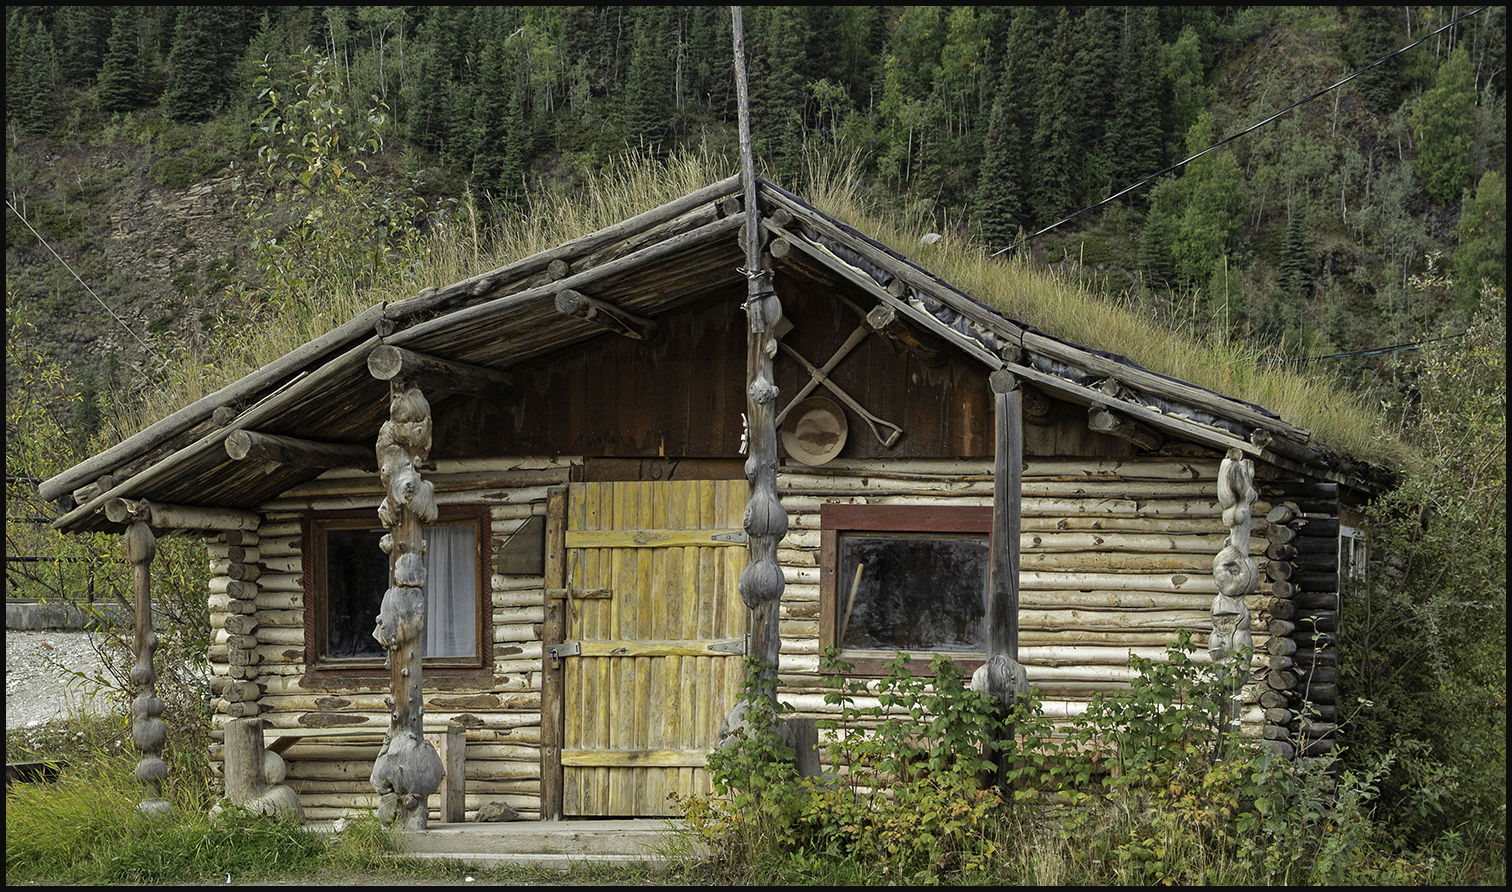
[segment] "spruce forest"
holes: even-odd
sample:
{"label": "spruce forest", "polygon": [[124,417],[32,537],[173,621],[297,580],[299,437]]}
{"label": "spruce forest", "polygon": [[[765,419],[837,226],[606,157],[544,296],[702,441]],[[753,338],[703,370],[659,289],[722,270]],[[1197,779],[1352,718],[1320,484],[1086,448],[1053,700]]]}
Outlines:
{"label": "spruce forest", "polygon": [[[1505,286],[1505,22],[1503,9],[1451,7],[753,7],[746,17],[755,152],[771,176],[801,192],[807,157],[854,158],[872,201],[957,238],[1025,254],[1037,265],[1076,269],[1091,288],[1136,305],[1181,330],[1266,345],[1281,360],[1354,353],[1317,362],[1356,384],[1409,392],[1411,370],[1386,349],[1458,335],[1477,304],[1482,282]],[[736,110],[728,7],[9,7],[7,11],[7,302],[37,327],[42,349],[90,379],[91,392],[127,391],[145,341],[200,348],[230,286],[258,287],[260,272],[244,237],[209,246],[165,229],[149,265],[125,263],[106,249],[125,216],[252,168],[271,124],[268,90],[289,96],[320,58],[323,95],[374,148],[363,176],[380,184],[394,218],[411,212],[420,228],[467,205],[483,220],[524,213],[539,192],[574,193],[587,176],[628,151],[663,154],[690,146],[734,156]],[[45,239],[112,308],[90,298],[41,241]],[[96,412],[80,405],[81,436]],[[1425,276],[1453,284],[1418,288]],[[1187,164],[1178,162],[1243,133]]]}
{"label": "spruce forest", "polygon": [[[759,173],[799,194],[842,169],[857,203],[887,220],[1079,287],[1087,299],[1157,322],[1176,341],[1325,379],[1376,413],[1381,450],[1365,457],[1401,471],[1402,485],[1382,501],[1374,542],[1393,557],[1341,648],[1341,675],[1362,704],[1347,761],[1382,807],[1350,813],[1371,856],[1335,852],[1344,874],[1286,874],[1282,882],[1494,882],[1505,874],[1505,7],[1439,6],[837,6],[743,8],[752,136]],[[108,561],[112,544],[39,544],[39,516],[57,512],[27,488],[174,411],[192,379],[202,394],[228,383],[224,356],[280,328],[300,344],[361,308],[480,272],[551,207],[595,205],[607,173],[692,155],[729,174],[738,170],[738,116],[729,6],[9,6],[6,7],[7,554],[70,549],[68,560]],[[1174,869],[1167,874],[1088,874],[1088,881],[1214,881]],[[457,278],[433,281],[442,247],[456,255]],[[193,582],[187,615],[204,613]]]}

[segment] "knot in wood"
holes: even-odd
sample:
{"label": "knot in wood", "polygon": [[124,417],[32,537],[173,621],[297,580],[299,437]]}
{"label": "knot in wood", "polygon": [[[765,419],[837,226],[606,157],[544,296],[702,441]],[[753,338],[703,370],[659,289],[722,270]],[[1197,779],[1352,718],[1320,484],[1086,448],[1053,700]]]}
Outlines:
{"label": "knot in wood", "polygon": [[769,558],[756,560],[750,563],[740,575],[738,589],[744,603],[751,609],[780,598],[785,584],[781,569],[775,560]]}
{"label": "knot in wood", "polygon": [[759,405],[774,403],[779,394],[779,389],[764,370],[758,373],[748,388],[748,394],[751,400]]}

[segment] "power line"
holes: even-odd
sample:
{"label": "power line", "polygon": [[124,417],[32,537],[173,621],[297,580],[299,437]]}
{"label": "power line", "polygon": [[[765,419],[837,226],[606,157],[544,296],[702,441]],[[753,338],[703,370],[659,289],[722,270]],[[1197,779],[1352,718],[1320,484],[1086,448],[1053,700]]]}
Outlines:
{"label": "power line", "polygon": [[1056,228],[1085,213],[1098,209],[1170,172],[1174,171],[1232,141],[1274,121],[1298,107],[1338,88],[1364,73],[1415,47],[1430,38],[1485,10],[1487,6],[1482,6],[1426,34],[1417,40],[1381,58],[1330,86],[1301,99],[1277,113],[1234,134],[1219,141],[1189,157],[1133,184],[1095,204],[1077,211],[1057,222],[989,255],[995,257],[1012,250]]}
{"label": "power line", "polygon": [[1384,347],[1368,348],[1364,350],[1316,356],[1295,358],[1266,358],[1265,361],[1275,363],[1300,362],[1308,362],[1328,359],[1375,355],[1393,352],[1422,349],[1425,345],[1447,341],[1459,341],[1467,332],[1462,332],[1455,335],[1429,339]]}
{"label": "power line", "polygon": [[31,232],[38,240],[99,304],[102,308],[151,354],[157,357],[159,361],[165,361],[161,354],[154,349],[135,333],[125,321],[113,311],[53,248],[41,234],[37,232],[20,212],[7,200],[6,205]]}

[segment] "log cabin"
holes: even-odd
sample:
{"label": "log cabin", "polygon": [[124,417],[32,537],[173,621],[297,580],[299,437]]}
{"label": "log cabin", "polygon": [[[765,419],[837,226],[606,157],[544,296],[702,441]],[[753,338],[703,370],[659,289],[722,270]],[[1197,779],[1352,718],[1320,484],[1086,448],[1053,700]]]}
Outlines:
{"label": "log cabin", "polygon": [[[870,237],[763,178],[751,194],[738,175],[537,255],[369,311],[42,484],[63,507],[60,529],[202,536],[207,541],[215,703],[210,761],[239,790],[259,748],[280,752],[305,817],[329,820],[409,796],[425,821],[666,814],[669,794],[707,790],[704,759],[746,681],[742,655],[770,656],[781,698],[811,718],[827,714],[820,653],[833,646],[864,676],[897,652],[948,654],[970,672],[1006,640],[1051,715],[1073,717],[1095,693],[1128,685],[1131,654],[1160,658],[1182,629],[1207,646],[1218,613],[1214,558],[1237,541],[1256,574],[1239,601],[1255,651],[1235,716],[1243,733],[1294,757],[1331,749],[1340,581],[1356,557],[1351,530],[1383,475],[1311,442],[1311,434],[1262,407],[1151,371],[1116,353],[1082,347],[1008,318]],[[1225,460],[1243,463],[1251,486],[1239,514],[1218,493]],[[402,734],[425,755],[422,784],[394,779]],[[1322,716],[1302,724],[1304,699]]]}

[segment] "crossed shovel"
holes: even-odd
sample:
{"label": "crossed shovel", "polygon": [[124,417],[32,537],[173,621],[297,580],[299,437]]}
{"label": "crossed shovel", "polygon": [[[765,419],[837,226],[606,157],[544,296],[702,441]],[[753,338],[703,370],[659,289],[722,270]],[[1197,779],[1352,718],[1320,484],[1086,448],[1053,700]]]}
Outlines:
{"label": "crossed shovel", "polygon": [[[902,429],[898,426],[879,418],[867,410],[835,384],[828,376],[843,358],[871,333],[872,329],[867,323],[861,323],[825,364],[822,368],[817,368],[794,349],[778,340],[778,345],[810,372],[811,378],[781,412],[776,417],[775,422],[779,427],[789,412],[821,383],[827,387],[868,423],[874,435],[887,448],[891,448],[902,434]],[[890,429],[886,434],[879,430],[879,426]]]}

